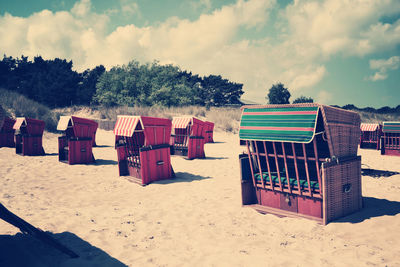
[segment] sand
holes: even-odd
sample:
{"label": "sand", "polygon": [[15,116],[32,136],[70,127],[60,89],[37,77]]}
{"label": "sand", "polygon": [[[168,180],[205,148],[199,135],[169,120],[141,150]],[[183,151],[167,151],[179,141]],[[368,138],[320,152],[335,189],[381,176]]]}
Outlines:
{"label": "sand", "polygon": [[178,156],[172,156],[172,162],[177,178],[172,180],[156,182],[144,187],[118,176],[116,153],[113,146],[114,135],[111,131],[98,130],[97,147],[93,149],[97,163],[93,165],[69,165],[58,162],[56,134],[45,133],[43,142],[47,156],[32,157],[16,155],[13,148],[0,148],[0,201],[9,210],[39,228],[51,232],[52,236],[81,256],[75,260],[31,237],[20,234],[18,229],[0,219],[0,266],[219,266],[400,266],[400,157],[384,156],[373,150],[360,150],[364,170],[362,180],[363,184],[364,210],[324,226],[306,219],[282,218],[272,215],[262,215],[250,208],[241,206],[238,154],[244,149],[238,146],[238,135],[215,132],[215,144],[206,144],[205,150],[207,159],[186,160]]}

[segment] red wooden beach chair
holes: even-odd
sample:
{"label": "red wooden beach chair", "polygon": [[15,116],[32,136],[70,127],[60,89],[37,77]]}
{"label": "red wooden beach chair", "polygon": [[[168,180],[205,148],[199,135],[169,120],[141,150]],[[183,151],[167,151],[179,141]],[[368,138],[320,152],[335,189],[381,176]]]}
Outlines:
{"label": "red wooden beach chair", "polygon": [[128,176],[130,181],[145,185],[155,181],[172,178],[174,175],[171,165],[170,154],[170,147],[169,142],[171,134],[171,120],[162,118],[147,117],[141,116],[118,116],[114,129],[114,133],[116,137],[116,142],[115,147],[117,151],[119,171],[119,176]]}
{"label": "red wooden beach chair", "polygon": [[204,122],[194,117],[174,117],[172,121],[173,133],[171,137],[171,142],[173,154],[185,156],[189,159],[201,158],[205,158],[204,146],[205,142],[205,137],[204,139],[206,129]]}
{"label": "red wooden beach chair", "polygon": [[4,120],[6,116],[5,112],[1,105],[0,106],[0,130],[3,126]]}
{"label": "red wooden beach chair", "polygon": [[214,142],[213,138],[214,124],[215,123],[208,121],[203,122],[205,123],[205,143],[212,143]]}
{"label": "red wooden beach chair", "polygon": [[96,140],[96,135],[98,127],[98,122],[97,122],[93,120],[92,119],[93,124],[94,132],[93,130],[92,139],[92,147],[97,147]]}
{"label": "red wooden beach chair", "polygon": [[69,164],[84,164],[96,162],[92,151],[93,141],[97,127],[97,122],[92,120],[78,117],[74,116],[61,116],[57,126],[57,130],[62,131],[62,136],[58,138],[59,161],[68,163]]}
{"label": "red wooden beach chair", "polygon": [[12,129],[16,130],[15,135],[15,140],[16,154],[32,156],[41,155],[45,154],[42,144],[42,138],[45,126],[45,122],[41,120],[34,119],[22,117],[18,117]]}
{"label": "red wooden beach chair", "polygon": [[383,135],[381,139],[381,154],[384,155],[389,155],[400,156],[400,122],[383,122],[383,127],[382,129]]}
{"label": "red wooden beach chair", "polygon": [[15,131],[13,128],[14,123],[15,125],[15,120],[7,117],[4,117],[2,127],[0,127],[0,147],[15,147],[14,134],[15,136]]}
{"label": "red wooden beach chair", "polygon": [[248,205],[263,213],[272,213],[281,216],[292,216],[308,218],[316,220],[323,224],[361,209],[362,205],[361,184],[361,157],[357,156],[357,151],[360,133],[360,118],[358,113],[313,103],[305,104],[254,106],[242,106],[242,113],[239,136],[246,144],[247,152],[239,156],[241,169],[242,201],[243,205]]}
{"label": "red wooden beach chair", "polygon": [[380,124],[376,123],[361,123],[360,130],[361,128],[360,143],[360,148],[374,148],[378,150],[380,149],[380,140],[382,132],[382,127]]}

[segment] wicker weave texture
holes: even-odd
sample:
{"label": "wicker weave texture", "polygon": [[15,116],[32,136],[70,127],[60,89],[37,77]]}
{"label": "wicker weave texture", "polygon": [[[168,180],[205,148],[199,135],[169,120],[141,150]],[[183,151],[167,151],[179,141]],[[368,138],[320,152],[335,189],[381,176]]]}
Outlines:
{"label": "wicker weave texture", "polygon": [[339,164],[328,166],[323,165],[322,169],[324,188],[324,222],[327,223],[333,220],[350,214],[362,208],[361,179],[361,158],[359,156],[354,160]]}
{"label": "wicker weave texture", "polygon": [[339,157],[348,156],[353,156],[357,155],[357,151],[361,132],[360,131],[360,126],[361,122],[359,114],[354,112],[332,107],[328,106],[321,106],[321,111],[323,116],[325,129],[331,156]]}

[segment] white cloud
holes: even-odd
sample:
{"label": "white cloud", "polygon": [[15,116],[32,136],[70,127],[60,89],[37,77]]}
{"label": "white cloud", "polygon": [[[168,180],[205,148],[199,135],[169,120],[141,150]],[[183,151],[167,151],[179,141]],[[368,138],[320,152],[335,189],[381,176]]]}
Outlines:
{"label": "white cloud", "polygon": [[136,1],[128,0],[120,0],[121,10],[124,16],[140,15],[139,7]]}
{"label": "white cloud", "polygon": [[399,68],[400,61],[400,57],[398,56],[393,56],[386,60],[384,59],[375,60],[371,60],[369,61],[371,70],[372,69],[377,69],[381,71],[392,70]]}
{"label": "white cloud", "polygon": [[332,94],[330,92],[323,90],[321,92],[320,90],[317,96],[316,101],[316,102],[322,104],[330,104],[330,102],[332,99]]}
{"label": "white cloud", "polygon": [[191,1],[190,3],[191,7],[195,10],[200,10],[204,9],[205,11],[209,11],[211,8],[211,0],[201,0],[197,1],[197,0],[195,1]]}
{"label": "white cloud", "polygon": [[371,60],[369,61],[370,67],[370,69],[374,70],[378,70],[375,74],[369,77],[367,78],[372,81],[385,80],[388,76],[387,72],[391,70],[395,70],[399,68],[400,64],[400,57],[398,56],[394,56],[387,59]]}
{"label": "white cloud", "polygon": [[384,80],[389,76],[385,73],[376,72],[375,74],[369,77],[369,80],[373,81]]}
{"label": "white cloud", "polygon": [[[90,0],[80,0],[70,11],[54,12],[44,10],[25,18],[15,17],[9,14],[0,17],[0,53],[16,57],[41,55],[45,58],[59,57],[73,60],[75,69],[82,70],[102,63],[107,67],[124,64],[135,58],[143,63],[159,59],[161,63],[172,63],[200,75],[217,74],[236,82],[244,83],[245,97],[251,100],[263,98],[273,83],[281,82],[297,93],[316,86],[323,78],[326,72],[325,64],[331,56],[339,54],[350,56],[363,56],[379,50],[390,49],[400,44],[400,20],[391,24],[378,22],[380,17],[400,12],[400,2],[396,0],[368,1],[326,0],[321,2],[312,0],[295,1],[280,12],[278,23],[271,24],[268,19],[270,12],[278,12],[277,0],[239,0],[235,3],[203,14],[193,21],[172,17],[159,24],[142,27],[127,25],[116,28],[112,33],[106,33],[106,27],[117,10],[110,10],[105,14],[98,14],[92,11]],[[260,36],[255,40],[238,38],[239,32],[251,28],[261,34],[263,27],[278,31],[276,37]],[[136,2],[131,0],[120,0],[122,14],[140,16],[140,9]],[[327,91],[322,91],[319,97],[321,102],[329,101],[332,96]],[[383,72],[377,67],[374,80],[385,79],[387,71]],[[211,0],[200,0],[198,8],[210,9]]]}
{"label": "white cloud", "polygon": [[90,0],[81,0],[80,2],[76,2],[71,10],[72,13],[78,16],[82,17],[86,15],[90,12],[91,7],[91,3]]}
{"label": "white cloud", "polygon": [[293,79],[291,83],[289,83],[289,88],[296,90],[310,87],[318,83],[323,77],[326,71],[325,67],[324,66],[320,66],[315,69],[310,69],[310,68],[305,70],[305,73],[298,72],[294,78]]}
{"label": "white cloud", "polygon": [[344,54],[353,55],[363,55],[377,51],[386,48],[394,48],[400,41],[400,20],[393,24],[383,24],[378,21],[384,15],[390,15],[400,12],[400,2],[397,0],[386,0],[382,1],[366,0],[351,1],[343,0],[330,0],[320,1],[310,0],[308,1],[294,1],[294,3],[288,6],[283,14],[283,18],[288,21],[289,32],[294,41],[303,45],[312,47],[315,51],[316,56],[321,55],[327,57],[339,52]]}

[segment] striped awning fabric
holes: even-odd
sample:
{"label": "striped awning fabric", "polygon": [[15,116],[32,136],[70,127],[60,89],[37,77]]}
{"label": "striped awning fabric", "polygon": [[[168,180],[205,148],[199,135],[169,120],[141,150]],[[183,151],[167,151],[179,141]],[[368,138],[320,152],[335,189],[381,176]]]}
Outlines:
{"label": "striped awning fabric", "polygon": [[113,131],[116,136],[122,136],[129,137],[133,136],[134,131],[136,127],[140,120],[140,116],[117,116],[117,121],[114,128],[114,131]]}
{"label": "striped awning fabric", "polygon": [[188,126],[192,119],[192,117],[174,117],[172,121],[172,126],[173,128],[184,129]]}
{"label": "striped awning fabric", "polygon": [[14,128],[12,129],[19,130],[22,125],[25,121],[25,117],[20,117],[16,118],[16,121],[13,127]]}
{"label": "striped awning fabric", "polygon": [[60,116],[60,119],[57,126],[57,130],[61,131],[65,131],[68,127],[69,121],[71,120],[71,116]]}
{"label": "striped awning fabric", "polygon": [[382,131],[385,133],[400,133],[400,122],[383,122],[383,126]]}
{"label": "striped awning fabric", "polygon": [[256,140],[269,141],[290,142],[307,143],[311,142],[314,137],[319,107],[315,106],[300,107],[296,106],[280,107],[267,107],[245,108],[243,110],[240,124],[239,137],[243,140]]}
{"label": "striped awning fabric", "polygon": [[379,128],[379,124],[369,123],[361,123],[360,129],[362,130],[360,131],[372,131],[372,132],[377,130]]}

